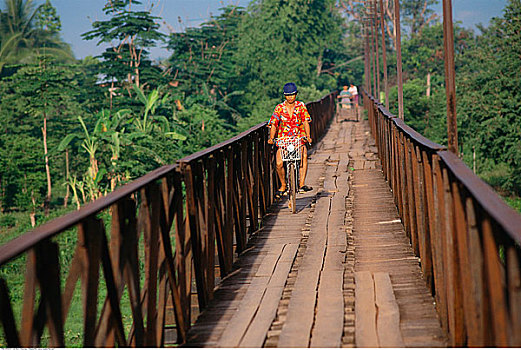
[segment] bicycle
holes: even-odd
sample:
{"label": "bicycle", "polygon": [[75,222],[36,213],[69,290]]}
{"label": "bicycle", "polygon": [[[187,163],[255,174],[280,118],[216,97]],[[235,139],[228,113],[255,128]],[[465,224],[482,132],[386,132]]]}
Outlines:
{"label": "bicycle", "polygon": [[298,191],[297,185],[299,182],[301,155],[302,147],[301,140],[307,138],[299,137],[285,137],[275,139],[275,143],[281,151],[281,157],[284,165],[286,176],[286,182],[288,186],[289,207],[293,214],[296,212],[296,195]]}

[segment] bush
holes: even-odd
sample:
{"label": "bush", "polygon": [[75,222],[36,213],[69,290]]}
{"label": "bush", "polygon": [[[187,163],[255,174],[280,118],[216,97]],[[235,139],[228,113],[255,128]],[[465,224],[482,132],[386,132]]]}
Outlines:
{"label": "bush", "polygon": [[15,226],[17,221],[15,217],[13,215],[9,214],[1,214],[0,217],[0,227],[7,228],[11,228]]}

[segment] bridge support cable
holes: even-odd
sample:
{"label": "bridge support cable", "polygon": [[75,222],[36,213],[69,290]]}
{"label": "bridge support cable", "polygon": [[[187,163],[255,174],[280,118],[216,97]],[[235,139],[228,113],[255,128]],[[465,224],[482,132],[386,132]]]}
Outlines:
{"label": "bridge support cable", "polygon": [[389,94],[388,77],[388,73],[386,53],[386,49],[385,30],[384,26],[385,16],[383,6],[383,0],[379,0],[380,16],[381,33],[382,47],[383,70],[384,81],[385,97],[385,101],[386,109],[389,110]]}
{"label": "bridge support cable", "polygon": [[370,40],[371,60],[372,71],[373,91],[373,95],[378,95],[377,84],[377,56],[378,54],[376,44],[377,42],[375,36],[374,16],[372,12],[372,0],[369,0],[366,4],[366,9],[369,22],[371,36]]}
{"label": "bridge support cable", "polygon": [[400,13],[400,9],[399,0],[394,0],[394,8],[395,16],[394,27],[396,35],[396,40],[395,45],[397,56],[397,72],[398,94],[398,102],[399,118],[403,120],[404,118],[403,95],[403,83],[402,64],[401,41]]}
{"label": "bridge support cable", "polygon": [[374,31],[374,42],[376,62],[376,68],[375,72],[376,78],[376,97],[380,100],[380,93],[381,89],[380,80],[380,66],[379,57],[378,30],[379,18],[378,11],[376,3],[376,0],[371,0],[371,12],[373,21]]}
{"label": "bridge support cable", "polygon": [[371,75],[370,70],[370,59],[369,42],[368,23],[367,18],[363,18],[365,19],[362,19],[363,26],[362,28],[364,40],[364,61],[365,83],[365,88],[371,95],[371,86],[370,79]]}
{"label": "bridge support cable", "polygon": [[456,110],[456,99],[455,76],[454,47],[454,36],[452,14],[452,4],[451,0],[443,0],[443,17],[444,39],[444,49],[445,55],[444,59],[445,67],[445,74],[447,109],[448,150],[451,152],[459,156],[458,143],[457,123]]}

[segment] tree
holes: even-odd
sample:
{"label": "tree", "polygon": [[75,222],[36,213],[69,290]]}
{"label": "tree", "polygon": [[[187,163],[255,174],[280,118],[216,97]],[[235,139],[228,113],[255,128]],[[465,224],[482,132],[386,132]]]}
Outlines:
{"label": "tree", "polygon": [[72,52],[69,45],[64,43],[59,36],[59,31],[61,27],[60,20],[56,13],[56,10],[48,0],[43,4],[35,8],[34,4],[32,0],[4,0],[5,11],[0,11],[0,74],[5,64],[14,64],[27,63],[35,59],[36,56],[43,53],[51,55],[61,62],[70,62],[74,60]]}
{"label": "tree", "polygon": [[288,81],[294,81],[300,86],[315,84],[320,89],[326,88],[330,90],[337,87],[336,77],[324,71],[325,64],[330,64],[328,50],[334,50],[342,44],[342,20],[332,0],[290,0],[282,2],[277,0],[258,0],[251,4],[248,12],[241,24],[239,35],[240,39],[236,56],[237,64],[237,83],[243,85],[246,91],[244,97],[240,101],[244,110],[249,110],[251,114],[257,113],[258,118],[265,118],[270,112],[266,107],[273,108],[274,104],[280,100],[281,87]]}
{"label": "tree", "polygon": [[173,76],[169,85],[173,85],[171,89],[178,99],[190,97],[196,98],[198,102],[216,108],[221,116],[229,121],[240,119],[240,112],[230,106],[234,96],[242,95],[241,87],[236,84],[236,64],[234,60],[234,56],[239,38],[237,29],[245,13],[243,7],[229,6],[222,9],[222,13],[218,16],[214,16],[207,22],[196,28],[188,28],[183,32],[169,34],[167,49],[172,50],[172,54],[168,61],[168,68]]}
{"label": "tree", "polygon": [[410,0],[401,2],[400,9],[404,16],[403,21],[404,25],[408,26],[410,35],[413,36],[421,34],[423,29],[427,27],[431,21],[435,20],[437,16],[431,6],[437,4],[439,0]]}
{"label": "tree", "polygon": [[[47,188],[44,204],[47,211],[52,195],[52,176],[50,160],[50,153],[53,143],[49,146],[51,134],[54,140],[59,139],[64,131],[60,126],[76,112],[80,109],[75,99],[77,95],[77,84],[74,72],[66,67],[53,64],[49,57],[40,56],[38,65],[30,65],[21,68],[12,76],[3,80],[1,105],[0,112],[6,120],[3,120],[6,134],[25,135],[41,139],[43,147],[43,160],[45,169]],[[53,126],[48,125],[51,121]]]}
{"label": "tree", "polygon": [[509,173],[504,175],[503,188],[521,195],[521,120],[521,78],[519,74],[521,67],[521,24],[519,20],[521,16],[521,0],[510,0],[505,8],[503,17],[493,19],[489,28],[481,28],[482,34],[471,48],[463,57],[460,71],[461,85],[458,89],[462,92],[457,97],[459,106],[458,115],[465,126],[464,131],[460,137],[470,147],[474,147],[482,164],[488,164],[488,170],[501,166],[502,163],[508,165]]}
{"label": "tree", "polygon": [[[412,36],[421,34],[422,30],[427,27],[437,19],[437,15],[433,11],[432,6],[438,3],[440,0],[400,0],[400,10],[401,24],[408,29],[408,34]],[[376,1],[376,8],[378,13],[380,13],[379,0],[373,0],[369,1],[361,0],[339,0],[337,5],[349,18],[361,23],[368,11],[368,7]],[[394,28],[394,0],[382,0],[385,28],[388,36],[395,45],[396,39],[396,32]]]}
{"label": "tree", "polygon": [[59,33],[61,29],[61,21],[58,15],[56,10],[51,3],[50,0],[46,0],[46,2],[40,6],[36,13],[35,22],[35,28],[39,30],[46,31],[53,34]]}
{"label": "tree", "polygon": [[133,7],[142,3],[138,0],[108,0],[103,9],[104,13],[111,18],[105,21],[96,21],[92,23],[94,29],[81,35],[86,40],[98,39],[98,45],[105,43],[111,43],[110,47],[99,57],[103,59],[101,67],[103,72],[111,83],[111,88],[115,89],[115,81],[120,85],[126,80],[126,88],[129,93],[135,83],[138,87],[142,84],[140,79],[143,70],[151,66],[148,49],[155,46],[157,42],[163,40],[164,34],[159,32],[158,17],[151,15],[150,11],[135,11]]}

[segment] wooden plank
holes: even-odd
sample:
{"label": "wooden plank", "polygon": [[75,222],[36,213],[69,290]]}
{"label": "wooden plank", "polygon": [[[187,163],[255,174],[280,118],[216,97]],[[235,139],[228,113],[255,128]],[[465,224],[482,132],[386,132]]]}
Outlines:
{"label": "wooden plank", "polygon": [[83,306],[84,314],[84,330],[83,347],[90,347],[94,346],[97,309],[90,306],[97,305],[98,299],[99,275],[99,266],[101,254],[101,249],[98,229],[99,231],[98,219],[90,218],[78,225],[79,245],[84,249],[84,272],[82,278]]}
{"label": "wooden plank", "polygon": [[214,157],[210,157],[204,164],[203,175],[204,178],[204,170],[207,170],[207,177],[206,181],[207,191],[203,189],[204,195],[204,203],[205,207],[204,211],[204,215],[206,222],[206,230],[207,230],[205,239],[206,243],[206,258],[207,264],[206,279],[206,283],[210,297],[210,300],[213,296],[213,290],[215,286],[215,265],[216,243],[216,235],[215,204],[216,200],[215,191],[216,186],[215,185],[216,179],[214,171],[216,167]]}
{"label": "wooden plank", "polygon": [[[28,251],[27,255],[24,292],[23,303],[20,339],[21,341],[21,345],[29,347],[34,347],[38,345],[35,343],[34,324],[34,307],[35,303],[37,279],[36,274],[36,253],[34,248]],[[71,269],[67,281],[73,278],[75,283],[79,277],[79,262],[75,264],[77,255],[75,252],[71,265]],[[72,286],[68,290],[66,287],[65,293],[69,290],[72,298]],[[63,304],[66,305],[65,310],[68,310],[67,304]],[[78,252],[78,246],[75,251]],[[63,319],[66,320],[66,314]]]}
{"label": "wooden plank", "polygon": [[56,243],[48,241],[44,241],[37,246],[36,251],[37,260],[36,261],[37,277],[39,282],[42,301],[46,304],[46,321],[50,336],[50,340],[49,344],[53,347],[64,347],[65,343],[63,325],[60,281],[59,247]]}
{"label": "wooden plank", "polygon": [[459,244],[456,229],[454,207],[454,199],[451,192],[450,180],[447,168],[443,168],[443,185],[445,193],[445,225],[446,229],[445,234],[445,274],[447,277],[447,290],[449,329],[453,347],[464,347],[466,336],[464,326],[464,321],[462,293],[461,277],[459,271],[459,256],[457,248]]}
{"label": "wooden plank", "polygon": [[492,346],[503,347],[508,347],[508,336],[507,305],[503,288],[503,284],[501,278],[503,272],[498,249],[498,245],[495,240],[493,232],[491,220],[489,217],[485,217],[482,222],[483,241],[486,273],[487,281],[487,287],[490,297],[490,305],[493,329],[494,339]]}
{"label": "wooden plank", "polygon": [[[345,252],[346,246],[336,245],[334,246],[328,245],[326,255],[324,261],[323,273],[327,271],[343,271],[344,269],[343,262],[345,258]],[[322,276],[320,282],[322,285]],[[342,278],[339,279],[342,280]]]}
{"label": "wooden plank", "polygon": [[231,320],[227,323],[226,328],[223,332],[219,342],[219,347],[238,347],[254,316],[264,295],[267,284],[269,280],[269,277],[264,276],[260,277],[255,277],[239,305],[237,311]]}
{"label": "wooden plank", "polygon": [[246,346],[247,347],[260,347],[275,316],[278,305],[285,283],[287,277],[298,248],[298,244],[289,244],[287,245],[278,245],[274,253],[267,254],[264,259],[257,273],[241,303],[238,311],[230,321],[222,335],[219,346],[228,347]]}
{"label": "wooden plank", "polygon": [[327,223],[327,218],[329,210],[329,198],[320,196],[316,203],[314,217],[319,219],[319,221],[314,220],[311,226],[311,230],[305,254],[302,259],[297,277],[288,307],[286,321],[283,326],[280,334],[278,347],[308,347],[311,330],[313,324],[316,298],[316,292],[325,246]]}
{"label": "wooden plank", "polygon": [[287,244],[284,248],[277,265],[275,270],[269,281],[268,288],[278,287],[284,287],[285,283],[298,249],[298,244]]}
{"label": "wooden plank", "polygon": [[395,298],[389,274],[381,272],[375,272],[373,276],[375,285],[376,305],[378,309],[377,324],[377,330],[379,343],[380,347],[392,347],[396,348],[405,346],[401,333],[400,326],[400,314],[398,305]]}
{"label": "wooden plank", "polygon": [[285,245],[283,244],[278,244],[263,258],[261,265],[254,276],[258,276],[256,277],[265,276],[270,277],[274,271],[283,249]]}
{"label": "wooden plank", "polygon": [[293,347],[308,347],[309,343],[310,333],[314,318],[314,314],[316,297],[316,292],[312,290],[308,290],[305,294],[300,292],[298,296],[293,294],[292,295],[288,309],[287,317],[282,329],[279,340],[278,347],[286,348]]}
{"label": "wooden plank", "polygon": [[448,316],[446,295],[445,292],[446,288],[445,263],[445,256],[443,246],[443,241],[445,233],[445,226],[443,225],[445,221],[444,208],[444,200],[442,171],[441,171],[439,158],[437,155],[433,155],[433,184],[434,200],[433,202],[434,216],[432,220],[435,224],[432,231],[431,240],[433,249],[435,256],[435,276],[436,294],[435,294],[437,310],[440,316],[442,328],[446,331],[448,330]]}
{"label": "wooden plank", "polygon": [[355,317],[356,321],[355,326],[355,331],[356,347],[379,347],[378,336],[376,328],[376,310],[373,278],[371,272],[367,271],[355,272]]}
{"label": "wooden plank", "polygon": [[154,184],[142,190],[144,207],[146,211],[145,216],[146,219],[144,225],[145,229],[144,233],[145,249],[148,253],[145,253],[145,280],[144,284],[146,291],[145,301],[147,318],[146,322],[145,341],[148,346],[157,346],[156,331],[158,275],[158,260],[160,220],[160,195],[158,185]]}
{"label": "wooden plank", "polygon": [[318,293],[317,308],[314,328],[311,337],[311,347],[327,348],[340,347],[343,331],[344,308],[343,293],[343,269],[339,270],[338,269],[330,270],[326,270],[322,271]]}
{"label": "wooden plank", "polygon": [[268,331],[272,323],[276,316],[277,309],[284,289],[285,283],[297,251],[299,245],[286,245],[268,285],[260,306],[252,322],[242,340],[239,347],[258,348],[262,347]]}
{"label": "wooden plank", "polygon": [[507,249],[507,265],[508,289],[510,312],[510,319],[512,332],[511,333],[510,346],[515,347],[521,346],[521,332],[518,331],[521,329],[521,275],[519,263],[519,252],[517,246],[512,246]]}

